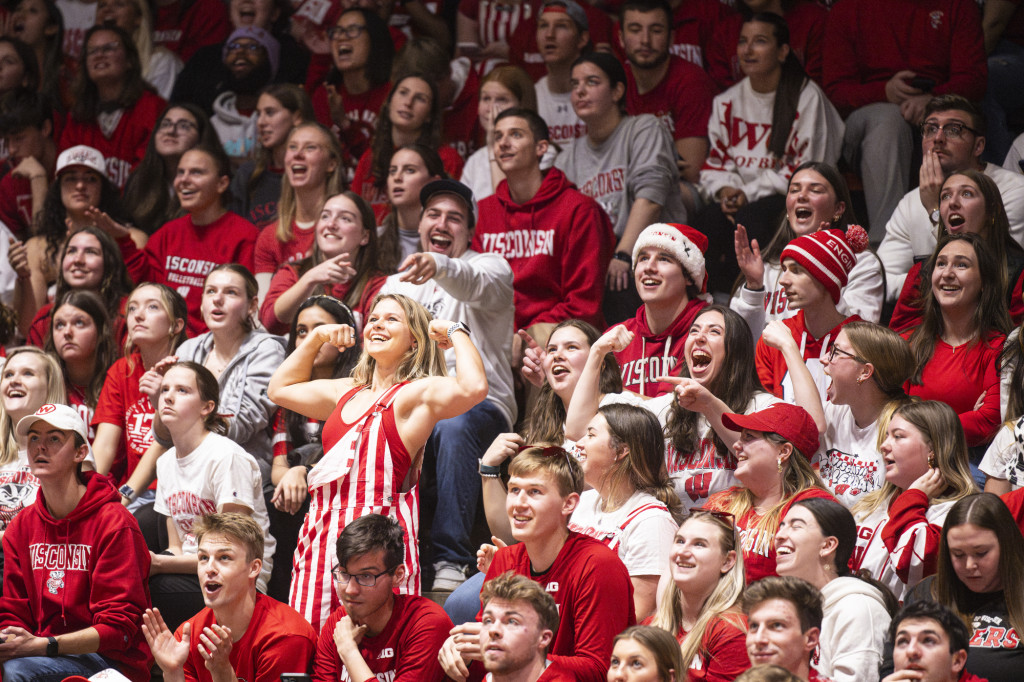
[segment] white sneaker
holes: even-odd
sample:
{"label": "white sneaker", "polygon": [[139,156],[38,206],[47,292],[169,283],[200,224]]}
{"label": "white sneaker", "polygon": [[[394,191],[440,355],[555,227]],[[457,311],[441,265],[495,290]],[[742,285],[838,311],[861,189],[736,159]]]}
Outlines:
{"label": "white sneaker", "polygon": [[436,592],[452,592],[466,580],[466,575],[469,567],[446,561],[434,563],[435,575],[431,591]]}

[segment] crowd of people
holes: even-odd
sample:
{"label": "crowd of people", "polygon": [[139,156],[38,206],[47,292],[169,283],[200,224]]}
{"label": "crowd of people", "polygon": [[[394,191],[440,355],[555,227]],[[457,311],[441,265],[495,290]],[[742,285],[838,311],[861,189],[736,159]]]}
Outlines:
{"label": "crowd of people", "polygon": [[0,663],[6,682],[82,679],[413,681],[595,681],[999,682],[1016,679],[1024,651],[1024,195],[1024,71],[1024,5],[1007,0],[20,0],[0,4]]}

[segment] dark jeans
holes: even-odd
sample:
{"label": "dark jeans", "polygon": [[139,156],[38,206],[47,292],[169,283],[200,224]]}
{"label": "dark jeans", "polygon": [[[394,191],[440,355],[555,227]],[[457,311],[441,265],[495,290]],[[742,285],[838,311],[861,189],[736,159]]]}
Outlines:
{"label": "dark jeans", "polygon": [[102,670],[110,668],[119,669],[116,662],[97,653],[77,655],[64,655],[51,658],[43,656],[10,659],[2,664],[2,673],[4,682],[61,682],[68,676],[77,675],[88,677]]}

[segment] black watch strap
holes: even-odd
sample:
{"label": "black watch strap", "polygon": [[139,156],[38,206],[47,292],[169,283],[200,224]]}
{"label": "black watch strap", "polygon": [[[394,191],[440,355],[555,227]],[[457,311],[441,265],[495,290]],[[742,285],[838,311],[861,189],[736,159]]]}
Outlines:
{"label": "black watch strap", "polygon": [[58,642],[56,638],[52,636],[47,637],[48,642],[46,650],[46,657],[56,657],[59,655],[58,648]]}

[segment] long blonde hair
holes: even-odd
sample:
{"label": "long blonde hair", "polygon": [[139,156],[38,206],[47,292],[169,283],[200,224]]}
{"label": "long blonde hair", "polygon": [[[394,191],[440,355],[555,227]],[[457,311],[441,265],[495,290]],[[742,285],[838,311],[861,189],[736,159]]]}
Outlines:
{"label": "long blonde hair", "polygon": [[[706,657],[708,653],[701,645],[705,632],[713,619],[721,617],[731,620],[736,627],[746,630],[739,608],[745,584],[745,571],[742,550],[737,530],[731,521],[723,516],[708,511],[696,510],[680,525],[680,530],[692,521],[699,520],[715,526],[719,532],[719,544],[723,556],[735,552],[736,562],[729,571],[721,575],[716,586],[703,605],[699,618],[681,643],[682,657],[685,670],[696,656]],[[663,593],[661,602],[651,624],[667,631],[675,637],[680,630],[682,623],[682,594],[675,582],[670,580]]]}
{"label": "long blonde hair", "polygon": [[[38,356],[45,367],[47,388],[46,397],[40,404],[66,404],[67,400],[65,386],[62,371],[56,359],[39,348],[32,346],[23,346],[10,351],[6,359],[5,368],[16,355],[31,354]],[[0,400],[0,451],[0,465],[6,465],[16,460],[20,447],[15,432],[15,425],[11,416],[7,412],[2,400]]]}
{"label": "long blonde hair", "polygon": [[[938,468],[947,484],[943,496],[930,501],[934,503],[959,500],[978,491],[969,468],[966,440],[958,415],[948,404],[937,401],[920,401],[902,405],[893,412],[891,418],[902,417],[920,432],[922,438],[934,454],[934,466]],[[888,504],[891,499],[903,491],[887,480],[880,489],[867,494],[851,509],[858,520],[868,516],[880,507]],[[880,428],[880,441],[888,425]]]}
{"label": "long blonde hair", "polygon": [[[389,299],[397,302],[402,308],[406,318],[407,324],[414,339],[413,347],[408,350],[401,359],[395,374],[395,383],[433,376],[448,376],[443,351],[429,337],[429,324],[433,317],[422,305],[406,296],[398,294],[380,294],[373,301],[369,309],[371,313],[381,301]],[[352,375],[356,384],[369,386],[372,382],[376,362],[364,348]]]}
{"label": "long blonde hair", "polygon": [[[340,193],[344,187],[344,181],[342,163],[342,150],[336,137],[325,127],[315,121],[305,121],[291,129],[287,137],[286,146],[297,131],[307,128],[312,128],[320,131],[324,145],[336,164],[334,171],[328,174],[321,204],[321,208],[326,199]],[[275,235],[279,242],[286,243],[294,237],[291,226],[297,211],[295,192],[289,181],[286,173],[283,178],[278,206],[278,222]]]}

